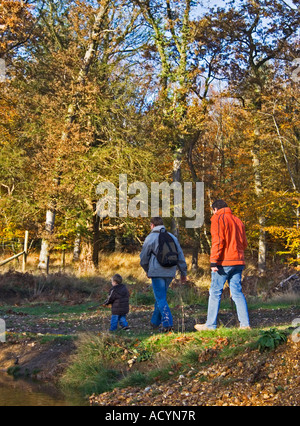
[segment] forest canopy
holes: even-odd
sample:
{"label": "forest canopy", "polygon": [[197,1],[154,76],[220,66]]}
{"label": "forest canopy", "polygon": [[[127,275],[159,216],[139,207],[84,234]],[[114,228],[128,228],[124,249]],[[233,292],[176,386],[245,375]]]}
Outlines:
{"label": "forest canopy", "polygon": [[97,266],[99,250],[139,248],[149,229],[149,219],[125,217],[101,219],[97,214],[97,186],[102,182],[111,182],[118,188],[120,175],[127,174],[129,183],[144,182],[150,190],[152,182],[185,183],[205,182],[205,223],[200,229],[185,229],[185,218],[169,218],[167,223],[184,245],[193,248],[193,254],[209,252],[210,242],[209,231],[212,201],[222,197],[246,225],[250,251],[257,259],[259,271],[264,272],[267,262],[276,260],[298,265],[300,256],[300,119],[299,111],[300,1],[267,0],[221,1],[216,4],[194,0],[0,0],[0,181],[0,241],[23,237],[27,229],[41,254],[39,268],[46,269],[51,251],[57,249],[78,250],[79,243],[87,245],[93,263]]}

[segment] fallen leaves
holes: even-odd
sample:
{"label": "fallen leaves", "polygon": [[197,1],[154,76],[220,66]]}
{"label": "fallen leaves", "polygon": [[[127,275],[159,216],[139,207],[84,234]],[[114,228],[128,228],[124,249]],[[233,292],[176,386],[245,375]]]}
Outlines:
{"label": "fallen leaves", "polygon": [[195,340],[195,338],[193,336],[183,335],[181,336],[180,336],[174,339],[174,343],[182,344],[183,345]]}
{"label": "fallen leaves", "polygon": [[[261,353],[257,350],[249,350],[231,359],[216,362],[209,366],[191,370],[185,374],[177,376],[174,372],[167,383],[156,383],[144,389],[130,387],[125,389],[119,389],[97,396],[93,395],[90,399],[91,405],[112,406],[116,405],[171,406],[245,406],[268,405],[288,406],[299,405],[300,401],[300,390],[299,367],[300,363],[299,344],[290,339],[287,343],[268,353]],[[221,339],[216,346],[220,346],[228,344],[225,339]],[[218,351],[216,347],[213,351]]]}

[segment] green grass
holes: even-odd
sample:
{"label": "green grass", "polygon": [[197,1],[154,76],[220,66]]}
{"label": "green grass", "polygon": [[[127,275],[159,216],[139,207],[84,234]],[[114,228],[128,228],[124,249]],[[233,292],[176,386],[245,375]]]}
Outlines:
{"label": "green grass", "polygon": [[79,315],[84,313],[95,306],[98,307],[98,305],[94,302],[88,302],[83,304],[73,305],[67,305],[61,304],[57,302],[44,302],[42,303],[33,303],[25,304],[21,306],[11,306],[5,305],[0,307],[0,313],[2,314],[9,310],[16,313],[22,313],[27,315],[38,316],[42,316],[67,315],[72,314]]}
{"label": "green grass", "polygon": [[[171,378],[170,374],[181,374],[201,366],[200,354],[209,349],[217,349],[219,358],[226,359],[246,350],[250,346],[255,344],[259,335],[259,330],[220,329],[216,332],[210,331],[199,333],[172,333],[168,334],[125,336],[121,334],[111,335],[107,334],[97,335],[92,334],[81,336],[78,342],[78,350],[61,381],[63,387],[76,389],[85,395],[98,394],[118,388],[133,386],[145,387],[158,381],[162,382]],[[128,361],[135,358],[134,366],[130,370]]]}

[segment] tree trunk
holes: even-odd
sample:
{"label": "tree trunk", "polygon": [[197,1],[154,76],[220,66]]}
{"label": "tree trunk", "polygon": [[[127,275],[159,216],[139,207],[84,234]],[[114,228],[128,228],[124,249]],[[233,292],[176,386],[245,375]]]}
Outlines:
{"label": "tree trunk", "polygon": [[122,236],[116,231],[115,230],[114,241],[114,251],[117,252],[121,252],[122,250]]}
{"label": "tree trunk", "polygon": [[81,248],[81,235],[79,231],[78,231],[76,235],[75,242],[74,240],[73,258],[73,262],[78,262],[80,258]]}
{"label": "tree trunk", "polygon": [[194,238],[192,252],[192,271],[197,273],[199,265],[198,264],[198,259],[200,244],[200,229],[198,228],[197,227],[194,231]]}
{"label": "tree trunk", "polygon": [[49,239],[45,238],[42,239],[42,244],[41,248],[39,261],[38,268],[40,269],[47,274],[49,273],[49,269],[50,253],[50,248],[49,250],[50,244]]}
{"label": "tree trunk", "polygon": [[44,235],[42,242],[39,260],[38,268],[47,274],[49,273],[50,250],[50,243],[49,239],[50,237],[53,233],[55,221],[55,217],[56,215],[55,210],[48,210],[46,214],[46,221]]}
{"label": "tree trunk", "polygon": [[[258,258],[258,271],[260,275],[265,275],[266,271],[266,255],[267,251],[266,244],[266,233],[265,229],[266,221],[265,217],[261,212],[258,219],[259,223],[259,235]],[[260,169],[259,148],[259,142],[256,140],[252,151],[254,174],[255,191],[258,199],[261,199],[263,195],[261,173]]]}
{"label": "tree trunk", "polygon": [[[99,263],[100,240],[100,218],[97,214],[93,214],[93,240],[92,259],[93,263],[96,269],[98,267]],[[96,203],[94,206],[94,211],[96,211]]]}
{"label": "tree trunk", "polygon": [[[174,154],[173,169],[173,182],[177,182],[181,183],[182,177],[181,169],[183,157],[183,144],[176,149]],[[176,217],[173,217],[172,220],[172,231],[171,229],[172,234],[176,236],[179,240],[180,219]]]}

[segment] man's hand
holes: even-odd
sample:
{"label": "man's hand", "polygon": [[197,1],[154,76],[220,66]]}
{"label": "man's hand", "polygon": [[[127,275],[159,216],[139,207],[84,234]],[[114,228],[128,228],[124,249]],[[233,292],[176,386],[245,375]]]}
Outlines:
{"label": "man's hand", "polygon": [[218,272],[218,267],[212,267],[211,270],[213,272]]}

